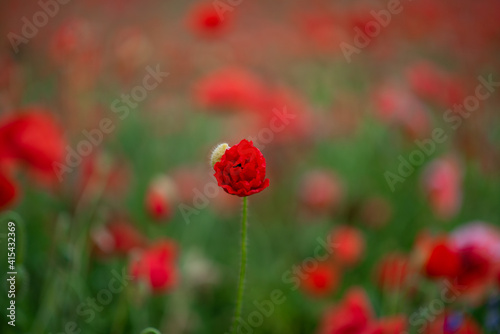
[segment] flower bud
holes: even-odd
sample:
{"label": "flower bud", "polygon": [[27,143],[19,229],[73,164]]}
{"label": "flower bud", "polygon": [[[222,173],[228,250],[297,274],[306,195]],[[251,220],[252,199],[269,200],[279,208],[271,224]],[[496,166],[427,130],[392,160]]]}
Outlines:
{"label": "flower bud", "polygon": [[216,163],[220,161],[222,157],[225,152],[229,147],[230,146],[226,143],[221,143],[223,144],[219,144],[213,151],[211,157],[211,163],[212,167],[214,167]]}

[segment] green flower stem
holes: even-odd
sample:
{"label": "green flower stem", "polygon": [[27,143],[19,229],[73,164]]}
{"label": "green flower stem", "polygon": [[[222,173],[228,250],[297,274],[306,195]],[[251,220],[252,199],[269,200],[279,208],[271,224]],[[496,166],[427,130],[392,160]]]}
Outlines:
{"label": "green flower stem", "polygon": [[246,271],[247,255],[247,197],[243,197],[242,223],[241,236],[241,263],[237,297],[235,315],[233,319],[232,329],[232,333],[237,334],[237,321],[241,316],[242,305],[244,288],[244,284]]}

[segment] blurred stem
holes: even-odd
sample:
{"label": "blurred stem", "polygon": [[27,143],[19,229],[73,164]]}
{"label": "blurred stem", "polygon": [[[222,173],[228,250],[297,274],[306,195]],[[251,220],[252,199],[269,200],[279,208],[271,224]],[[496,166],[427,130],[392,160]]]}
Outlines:
{"label": "blurred stem", "polygon": [[232,333],[237,333],[237,322],[241,315],[242,303],[243,299],[244,285],[246,269],[247,255],[247,197],[243,197],[242,223],[241,236],[241,263],[237,297],[235,315],[233,320],[232,329]]}
{"label": "blurred stem", "polygon": [[140,333],[143,334],[160,334],[162,333],[158,330],[154,328],[150,327],[145,329]]}

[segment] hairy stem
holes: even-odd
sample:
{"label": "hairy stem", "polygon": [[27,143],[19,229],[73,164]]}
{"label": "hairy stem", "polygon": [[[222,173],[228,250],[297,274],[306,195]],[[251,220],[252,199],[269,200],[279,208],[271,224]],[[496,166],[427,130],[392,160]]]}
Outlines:
{"label": "hairy stem", "polygon": [[241,316],[244,286],[246,270],[247,254],[247,197],[243,197],[242,223],[241,232],[241,263],[237,295],[235,315],[233,319],[232,329],[232,333],[235,334],[237,333],[237,321]]}

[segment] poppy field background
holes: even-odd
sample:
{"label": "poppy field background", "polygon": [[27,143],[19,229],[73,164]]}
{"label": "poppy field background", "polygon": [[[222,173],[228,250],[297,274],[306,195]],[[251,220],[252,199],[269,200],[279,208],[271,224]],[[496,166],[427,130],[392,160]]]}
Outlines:
{"label": "poppy field background", "polygon": [[[269,187],[249,197],[248,261],[242,318],[238,320],[238,333],[403,334],[500,333],[500,47],[500,2],[495,0],[471,1],[392,0],[388,1],[264,1],[46,0],[21,2],[8,0],[0,3],[0,30],[4,40],[0,47],[0,189],[1,333],[140,333],[149,326],[163,333],[230,333],[240,264],[241,197],[228,194],[217,185],[209,155],[218,144],[236,145],[243,139],[251,140],[264,156]],[[9,283],[9,264],[9,221],[15,222],[15,285]],[[15,327],[9,324],[10,302],[15,299]]]}

